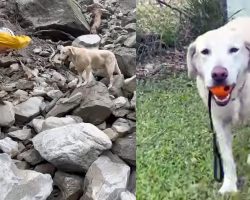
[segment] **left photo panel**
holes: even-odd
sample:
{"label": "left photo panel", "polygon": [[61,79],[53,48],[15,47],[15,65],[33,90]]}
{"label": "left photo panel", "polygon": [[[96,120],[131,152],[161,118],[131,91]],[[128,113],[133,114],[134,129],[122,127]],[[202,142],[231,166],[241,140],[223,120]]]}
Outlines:
{"label": "left photo panel", "polygon": [[1,0],[0,5],[0,137],[0,200],[118,200],[136,200],[136,0],[130,0]]}

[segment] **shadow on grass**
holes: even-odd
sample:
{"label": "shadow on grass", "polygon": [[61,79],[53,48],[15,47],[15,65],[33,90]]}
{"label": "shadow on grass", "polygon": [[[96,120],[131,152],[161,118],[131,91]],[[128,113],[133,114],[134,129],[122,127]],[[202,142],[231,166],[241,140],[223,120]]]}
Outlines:
{"label": "shadow on grass", "polygon": [[137,93],[137,200],[214,200],[227,199],[250,200],[250,168],[246,162],[248,153],[250,153],[250,127],[238,128],[233,132],[237,132],[234,141],[234,153],[237,164],[238,176],[243,177],[244,183],[239,193],[222,197],[218,192],[220,185],[213,180],[212,139],[212,135],[209,131],[209,124],[207,111],[198,95],[196,88],[195,83],[187,79],[185,73],[180,73],[179,75],[157,83],[148,81],[142,84],[138,82]]}

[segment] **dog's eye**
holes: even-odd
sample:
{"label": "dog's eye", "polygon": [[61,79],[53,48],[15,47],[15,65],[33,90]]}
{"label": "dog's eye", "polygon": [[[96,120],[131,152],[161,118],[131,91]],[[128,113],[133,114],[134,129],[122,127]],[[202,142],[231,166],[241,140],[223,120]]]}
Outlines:
{"label": "dog's eye", "polygon": [[208,49],[204,49],[200,52],[204,55],[206,55],[210,54],[210,50]]}
{"label": "dog's eye", "polygon": [[234,53],[238,52],[239,49],[235,47],[233,47],[229,49],[229,53]]}

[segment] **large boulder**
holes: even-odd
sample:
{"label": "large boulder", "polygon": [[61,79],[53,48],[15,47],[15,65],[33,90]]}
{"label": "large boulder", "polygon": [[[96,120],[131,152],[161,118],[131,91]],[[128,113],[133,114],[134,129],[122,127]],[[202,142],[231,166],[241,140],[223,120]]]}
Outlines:
{"label": "large boulder", "polygon": [[113,147],[112,148],[112,152],[117,155],[124,160],[130,164],[135,166],[136,164],[136,137],[135,133],[134,133],[122,138],[118,138],[114,143]]}
{"label": "large boulder", "polygon": [[123,47],[119,47],[115,49],[115,53],[116,57],[119,67],[120,68],[122,73],[123,73],[125,77],[132,77],[136,72],[136,49],[132,48]]}
{"label": "large boulder", "polygon": [[52,191],[52,184],[53,182],[51,176],[47,174],[42,174],[34,171],[28,170],[19,170],[7,154],[0,154],[0,172],[2,175],[0,181],[0,188],[1,200],[33,200],[37,199],[44,200],[49,196]]}
{"label": "large boulder", "polygon": [[75,109],[73,113],[74,115],[79,116],[83,119],[83,122],[91,123],[95,125],[98,125],[105,121],[110,115],[111,114],[112,102],[109,96],[109,93],[107,88],[103,83],[92,81],[92,82],[85,86],[79,87],[74,90],[72,95],[77,94],[75,93],[81,92],[83,97],[82,96],[82,101],[79,108]]}
{"label": "large boulder", "polygon": [[109,197],[118,189],[122,189],[125,190],[129,181],[130,167],[127,165],[115,155],[108,153],[99,157],[90,167],[85,177],[84,185],[84,189],[85,193],[81,199],[98,200],[113,199]]}
{"label": "large boulder", "polygon": [[61,117],[68,113],[77,107],[80,103],[82,98],[82,94],[81,93],[77,93],[69,98],[62,98],[57,101],[55,106],[47,113],[46,117],[54,116],[59,117]]}
{"label": "large boulder", "polygon": [[9,127],[14,124],[15,120],[15,115],[14,108],[12,104],[12,103],[5,101],[5,104],[4,105],[0,105],[0,113],[2,113],[2,115],[0,119],[0,126],[4,126]]}
{"label": "large boulder", "polygon": [[[30,1],[24,0],[16,0],[18,10],[21,17],[23,21],[20,22],[21,26],[26,27],[32,26],[38,30],[45,29],[43,30],[50,29],[54,29],[61,30],[70,34],[76,37],[85,33],[89,33],[90,28],[85,18],[82,14],[80,9],[75,5],[74,1],[62,0],[34,0]],[[75,11],[74,12],[71,6],[72,5]]]}
{"label": "large boulder", "polygon": [[110,140],[106,134],[93,125],[88,123],[81,123],[77,124],[73,124],[60,127],[44,131],[39,134],[33,138],[33,142],[35,149],[39,151],[40,155],[45,159],[50,162],[58,168],[65,171],[76,172],[82,172],[86,171],[89,167],[98,157],[103,151],[111,148],[112,144]]}
{"label": "large boulder", "polygon": [[83,192],[83,177],[66,173],[61,171],[57,171],[55,174],[54,179],[54,183],[60,190],[62,195],[61,199],[70,200],[77,200],[82,196]]}
{"label": "large boulder", "polygon": [[0,140],[0,151],[4,152],[5,153],[6,153],[12,157],[16,156],[18,153],[18,143],[12,140],[11,138],[7,137],[5,138]]}
{"label": "large boulder", "polygon": [[24,102],[15,106],[15,111],[16,121],[19,123],[24,123],[28,122],[33,118],[39,115],[41,110],[41,107],[43,102],[43,98],[41,97],[31,97],[31,98]]}

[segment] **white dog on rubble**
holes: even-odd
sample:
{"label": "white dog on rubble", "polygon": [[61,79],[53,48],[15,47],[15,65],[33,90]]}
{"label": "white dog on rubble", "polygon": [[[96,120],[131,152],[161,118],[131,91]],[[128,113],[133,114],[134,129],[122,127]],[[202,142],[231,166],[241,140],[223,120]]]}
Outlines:
{"label": "white dog on rubble", "polygon": [[223,184],[219,191],[221,193],[237,191],[237,178],[236,167],[233,156],[232,147],[231,125],[235,122],[244,120],[245,122],[250,116],[250,18],[246,17],[236,18],[222,27],[208,32],[200,36],[189,46],[187,56],[188,77],[196,78],[198,90],[201,97],[206,105],[208,101],[208,92],[213,86],[224,85],[229,90],[228,95],[222,98],[214,94],[212,96],[212,102],[211,106],[213,123],[223,164],[224,176]]}

